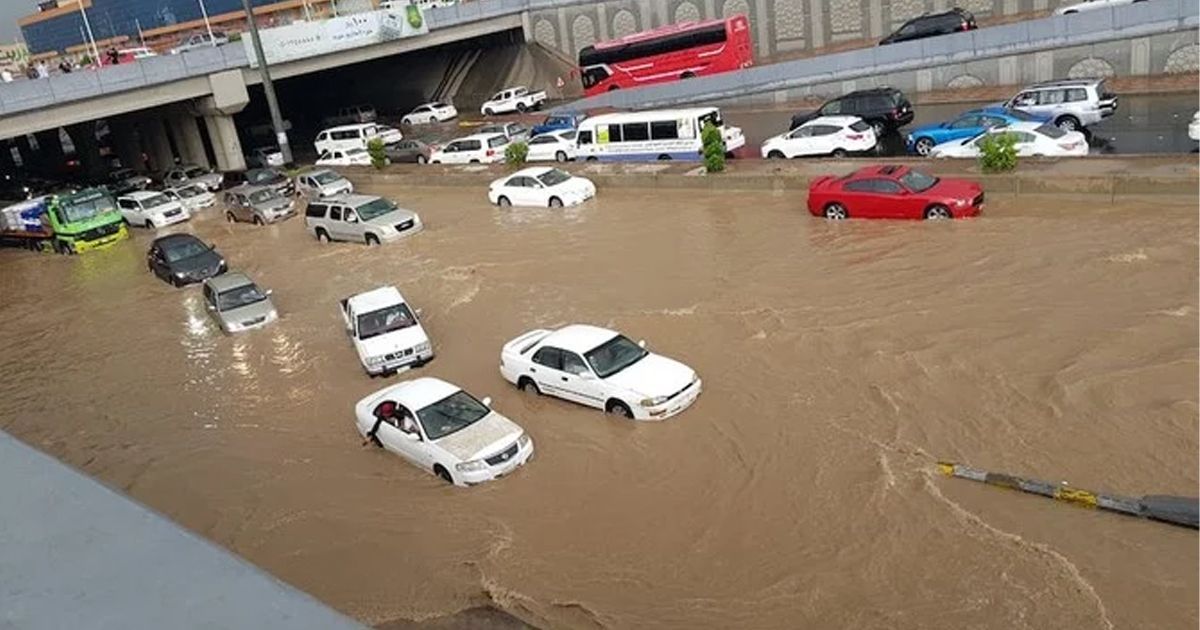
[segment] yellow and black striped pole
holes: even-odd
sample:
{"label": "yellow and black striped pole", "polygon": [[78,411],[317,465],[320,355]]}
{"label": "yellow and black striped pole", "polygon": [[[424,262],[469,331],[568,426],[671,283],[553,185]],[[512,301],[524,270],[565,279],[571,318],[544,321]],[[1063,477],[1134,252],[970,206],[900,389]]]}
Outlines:
{"label": "yellow and black striped pole", "polygon": [[1200,528],[1200,498],[1163,495],[1149,495],[1138,498],[1099,493],[1069,486],[1065,482],[1059,484],[1000,473],[991,472],[952,462],[938,462],[939,471],[946,476],[961,478],[1047,497],[1084,507],[1106,510],[1192,528]]}

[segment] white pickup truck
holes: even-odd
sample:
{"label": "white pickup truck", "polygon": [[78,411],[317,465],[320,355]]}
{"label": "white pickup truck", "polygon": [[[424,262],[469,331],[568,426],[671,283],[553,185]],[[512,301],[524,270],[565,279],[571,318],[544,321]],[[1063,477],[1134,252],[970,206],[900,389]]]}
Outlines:
{"label": "white pickup truck", "polygon": [[517,87],[507,88],[496,94],[481,106],[481,113],[488,116],[504,113],[521,112],[540,109],[546,100],[546,91],[530,92],[527,87]]}
{"label": "white pickup truck", "polygon": [[393,374],[403,369],[424,365],[434,357],[430,341],[418,318],[397,289],[389,285],[342,299],[340,305],[346,328],[365,370],[371,377]]}

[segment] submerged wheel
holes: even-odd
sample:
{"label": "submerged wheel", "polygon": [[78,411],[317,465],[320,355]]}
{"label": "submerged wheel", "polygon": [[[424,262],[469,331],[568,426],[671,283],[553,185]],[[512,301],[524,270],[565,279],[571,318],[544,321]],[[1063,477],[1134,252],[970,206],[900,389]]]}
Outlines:
{"label": "submerged wheel", "polygon": [[331,242],[330,235],[322,228],[318,228],[315,233],[317,241],[323,243],[327,243]]}
{"label": "submerged wheel", "polygon": [[844,220],[848,218],[848,213],[845,207],[842,204],[835,202],[827,204],[824,210],[824,217],[830,220]]}
{"label": "submerged wheel", "polygon": [[148,219],[148,220],[145,221],[144,227],[147,229],[154,229],[154,225],[152,221]]}
{"label": "submerged wheel", "polygon": [[632,419],[633,415],[629,407],[624,403],[620,401],[611,401],[606,408],[607,413]]}
{"label": "submerged wheel", "polygon": [[253,224],[257,226],[261,226],[265,224],[263,220],[260,216],[256,215],[255,215],[253,219]]}
{"label": "submerged wheel", "polygon": [[418,155],[416,159],[416,163],[420,164],[424,164],[427,162],[427,158],[423,155]]}
{"label": "submerged wheel", "polygon": [[497,200],[497,205],[501,207],[511,207],[512,203],[506,196],[500,196]]}
{"label": "submerged wheel", "polygon": [[517,386],[522,392],[529,393],[540,396],[541,394],[540,388],[537,385],[530,377],[521,377],[518,382]]}
{"label": "submerged wheel", "polygon": [[1080,126],[1079,120],[1074,117],[1069,115],[1060,117],[1056,122],[1056,126],[1060,129],[1067,132],[1077,131]]}
{"label": "submerged wheel", "polygon": [[449,471],[439,464],[434,466],[434,473],[439,477],[448,483],[453,485],[454,481]]}
{"label": "submerged wheel", "polygon": [[768,153],[767,158],[770,159],[784,159],[785,155],[781,151],[777,150],[773,150]]}
{"label": "submerged wheel", "polygon": [[366,234],[364,238],[366,245],[371,246],[375,246],[381,244],[377,235],[371,234]]}
{"label": "submerged wheel", "polygon": [[557,197],[551,197],[549,200],[549,207],[554,208],[559,208],[563,207],[563,203],[561,199]]}
{"label": "submerged wheel", "polygon": [[917,154],[923,156],[928,156],[934,145],[933,139],[926,137],[920,137],[914,144],[914,149]]}
{"label": "submerged wheel", "polygon": [[952,219],[953,217],[951,211],[945,205],[935,204],[926,209],[924,216],[925,220],[939,220]]}
{"label": "submerged wheel", "polygon": [[555,155],[556,162],[564,162],[568,161],[567,154],[563,151],[557,151]]}
{"label": "submerged wheel", "polygon": [[831,155],[835,158],[842,158],[846,157],[847,153],[843,148],[837,148],[832,151]]}

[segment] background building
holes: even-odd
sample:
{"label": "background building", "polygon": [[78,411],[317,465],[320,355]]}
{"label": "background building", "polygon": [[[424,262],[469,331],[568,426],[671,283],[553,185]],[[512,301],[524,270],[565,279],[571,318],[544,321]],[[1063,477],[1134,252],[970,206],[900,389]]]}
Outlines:
{"label": "background building", "polygon": [[[201,1],[215,30],[242,31],[242,0],[51,0],[39,4],[40,11],[18,20],[26,45],[33,54],[83,49],[86,41],[85,29],[79,3],[83,5],[95,39],[103,50],[106,43],[121,46],[125,41],[139,42],[144,35],[152,46],[169,47],[190,33],[204,31]],[[332,13],[331,0],[251,0],[257,20],[264,26],[287,23],[309,15],[316,17]],[[338,0],[338,10],[353,11],[362,3],[371,8],[372,0]]]}
{"label": "background building", "polygon": [[6,70],[16,76],[20,76],[20,69],[27,63],[29,56],[29,52],[25,44],[20,42],[13,44],[8,44],[0,45],[0,70]]}

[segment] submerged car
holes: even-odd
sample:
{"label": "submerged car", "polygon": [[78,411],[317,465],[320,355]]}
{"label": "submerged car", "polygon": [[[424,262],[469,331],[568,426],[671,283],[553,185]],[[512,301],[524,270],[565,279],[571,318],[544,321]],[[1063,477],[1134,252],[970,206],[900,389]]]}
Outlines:
{"label": "submerged car", "polygon": [[318,241],[330,241],[337,240],[358,242],[373,245],[394,241],[419,233],[424,227],[419,215],[415,212],[401,208],[391,201],[382,197],[349,194],[309,202],[305,212],[305,224]]}
{"label": "submerged car", "polygon": [[604,410],[608,413],[639,420],[662,420],[678,414],[694,403],[701,391],[702,383],[695,371],[682,363],[645,350],[645,342],[635,342],[614,331],[590,325],[570,325],[556,330],[532,330],[503,345],[500,360],[500,372],[504,378],[524,391],[552,396]]}
{"label": "submerged car", "polygon": [[163,180],[166,185],[173,187],[179,187],[189,184],[198,184],[210,191],[218,191],[221,185],[224,176],[220,173],[216,173],[206,168],[194,165],[185,165],[171,169],[164,175]]}
{"label": "submerged car", "polygon": [[1017,157],[1081,157],[1089,154],[1089,145],[1087,139],[1081,131],[1065,131],[1050,123],[1034,123],[1021,123],[987,129],[973,137],[961,140],[957,140],[938,145],[931,149],[929,156],[937,158],[977,158],[981,153],[980,143],[987,137],[1004,135],[1012,138]]}
{"label": "submerged car", "polygon": [[488,197],[491,202],[502,207],[512,206],[559,207],[579,205],[596,195],[596,187],[591,181],[552,167],[534,167],[525,169],[494,181],[489,185]]}
{"label": "submerged car", "polygon": [[349,194],[353,192],[354,188],[352,183],[342,175],[330,169],[317,169],[299,173],[296,178],[298,190],[309,199],[318,199],[343,194]]}
{"label": "submerged car", "polygon": [[296,206],[294,198],[282,196],[275,188],[267,186],[258,186],[244,185],[225,192],[226,219],[231,223],[238,222],[250,222],[256,225],[263,225],[285,220],[296,214]]}
{"label": "submerged car", "polygon": [[278,313],[270,298],[271,290],[262,291],[245,273],[231,272],[205,280],[203,290],[207,310],[224,332],[231,333],[244,331],[265,326],[278,319]]}
{"label": "submerged car", "polygon": [[209,278],[223,274],[227,271],[226,260],[212,246],[189,234],[172,234],[154,239],[147,253],[147,261],[150,271],[163,280],[177,287],[204,281]]}
{"label": "submerged car", "polygon": [[829,175],[818,177],[810,184],[807,205],[811,214],[833,220],[842,220],[850,218],[937,219],[961,218],[978,215],[983,206],[984,194],[979,184],[973,181],[934,177],[906,166],[886,165],[862,168],[848,175],[840,177]]}
{"label": "submerged car", "polygon": [[190,212],[212,207],[216,201],[216,196],[204,186],[198,183],[189,183],[178,187],[163,190],[163,194],[173,201],[177,201]]}
{"label": "submerged car", "polygon": [[490,399],[479,400],[457,386],[439,379],[426,377],[403,382],[387,387],[364,398],[355,405],[356,427],[365,440],[400,456],[419,468],[455,485],[462,486],[474,485],[502,477],[528,462],[534,451],[533,440],[520,426],[490,408]]}
{"label": "submerged car", "polygon": [[244,177],[245,183],[254,186],[269,186],[273,188],[282,195],[287,196],[291,196],[295,194],[295,183],[284,172],[277,168],[259,168],[247,171]]}

